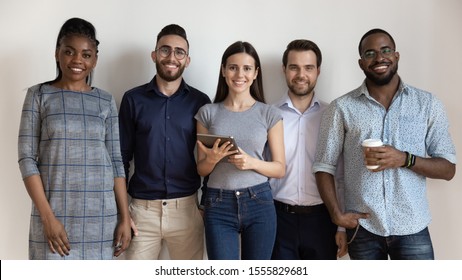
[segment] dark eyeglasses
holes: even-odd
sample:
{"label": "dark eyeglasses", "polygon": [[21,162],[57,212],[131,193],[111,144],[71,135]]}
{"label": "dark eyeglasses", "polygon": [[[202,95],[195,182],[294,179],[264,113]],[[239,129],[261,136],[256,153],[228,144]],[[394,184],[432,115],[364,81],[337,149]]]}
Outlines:
{"label": "dark eyeglasses", "polygon": [[187,53],[184,49],[180,48],[172,48],[168,46],[161,46],[155,50],[160,56],[165,58],[170,56],[173,50],[173,52],[176,59],[180,60],[184,59],[187,55]]}
{"label": "dark eyeglasses", "polygon": [[375,59],[377,56],[379,52],[382,57],[386,58],[390,57],[395,51],[394,49],[387,47],[383,47],[385,48],[380,49],[380,51],[378,52],[374,50],[369,50],[363,53],[363,54],[361,57],[362,59],[369,60]]}

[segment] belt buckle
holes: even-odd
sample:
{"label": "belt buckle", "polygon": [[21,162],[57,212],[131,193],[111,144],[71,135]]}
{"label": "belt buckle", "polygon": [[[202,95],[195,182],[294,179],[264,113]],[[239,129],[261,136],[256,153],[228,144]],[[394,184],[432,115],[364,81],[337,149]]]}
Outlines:
{"label": "belt buckle", "polygon": [[291,205],[286,204],[286,212],[291,214],[295,214],[296,213],[292,210],[290,210],[294,207],[291,207]]}

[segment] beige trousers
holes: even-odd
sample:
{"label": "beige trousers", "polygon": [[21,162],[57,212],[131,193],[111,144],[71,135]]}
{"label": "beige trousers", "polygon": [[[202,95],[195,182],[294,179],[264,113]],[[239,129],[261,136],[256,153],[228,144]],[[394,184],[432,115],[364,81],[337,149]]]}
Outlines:
{"label": "beige trousers", "polygon": [[203,259],[204,247],[204,230],[203,219],[197,207],[197,193],[191,196],[175,199],[153,200],[132,199],[130,203],[130,210],[131,216],[138,230],[138,236],[134,236],[129,247],[125,253],[126,259],[133,260],[153,260],[158,259],[162,247],[162,243],[165,242],[171,259],[178,260],[199,260]]}

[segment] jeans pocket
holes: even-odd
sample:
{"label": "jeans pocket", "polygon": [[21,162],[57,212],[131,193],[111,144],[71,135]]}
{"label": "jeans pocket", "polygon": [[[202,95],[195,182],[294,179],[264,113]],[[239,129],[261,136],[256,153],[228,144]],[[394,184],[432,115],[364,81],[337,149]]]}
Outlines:
{"label": "jeans pocket", "polygon": [[216,193],[211,194],[207,193],[207,195],[205,199],[204,206],[206,209],[209,208],[215,207],[219,204],[221,200],[218,193],[214,194]]}
{"label": "jeans pocket", "polygon": [[260,204],[269,205],[274,203],[271,191],[270,189],[264,191],[256,193],[251,196],[251,199],[255,201]]}

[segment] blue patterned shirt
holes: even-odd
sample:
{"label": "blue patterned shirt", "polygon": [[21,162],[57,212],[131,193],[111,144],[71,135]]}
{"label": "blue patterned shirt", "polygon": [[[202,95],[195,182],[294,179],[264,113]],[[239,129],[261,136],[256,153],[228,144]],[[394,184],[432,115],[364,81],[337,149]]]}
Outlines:
{"label": "blue patterned shirt", "polygon": [[387,169],[381,172],[369,172],[365,166],[361,142],[368,138],[381,138],[385,145],[390,145],[401,151],[407,151],[420,157],[437,157],[444,158],[455,164],[456,162],[455,148],[448,131],[448,120],[441,102],[431,94],[405,84],[401,82],[398,90],[393,99],[388,111],[369,94],[365,84],[333,101],[323,115],[316,156],[313,172],[325,172],[334,174],[338,157],[343,154],[345,175],[345,211],[371,213],[370,219],[359,220],[362,227],[375,234],[382,236],[413,234],[427,227],[431,220],[428,202],[426,196],[426,178],[406,168]]}

